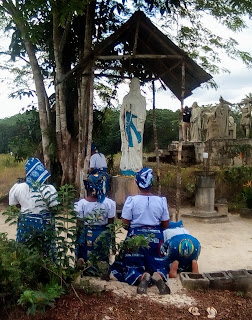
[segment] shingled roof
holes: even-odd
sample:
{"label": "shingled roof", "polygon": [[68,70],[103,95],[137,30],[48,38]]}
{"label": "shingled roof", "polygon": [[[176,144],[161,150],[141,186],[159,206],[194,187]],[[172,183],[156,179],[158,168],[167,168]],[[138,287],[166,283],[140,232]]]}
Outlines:
{"label": "shingled roof", "polygon": [[154,74],[154,79],[160,79],[174,94],[181,101],[182,83],[182,64],[184,61],[185,69],[185,89],[184,98],[190,96],[193,90],[213,77],[206,72],[183,51],[177,46],[153,24],[149,18],[141,11],[136,11],[127,22],[126,22],[114,33],[98,45],[94,50],[95,60],[119,60],[123,71],[127,69],[144,82],[152,80]]}
{"label": "shingled roof", "polygon": [[[112,77],[118,75],[122,77],[129,76],[129,77],[136,76],[143,82],[159,79],[163,85],[167,86],[179,100],[181,100],[191,95],[193,90],[213,77],[206,72],[183,51],[177,46],[153,24],[149,18],[141,11],[136,11],[121,27],[107,38],[95,46],[94,50],[78,64],[75,68],[71,70],[70,74],[82,72],[92,58],[95,60],[95,66],[100,70],[100,74]],[[182,92],[183,66],[184,65],[184,79],[185,87],[183,96]]]}

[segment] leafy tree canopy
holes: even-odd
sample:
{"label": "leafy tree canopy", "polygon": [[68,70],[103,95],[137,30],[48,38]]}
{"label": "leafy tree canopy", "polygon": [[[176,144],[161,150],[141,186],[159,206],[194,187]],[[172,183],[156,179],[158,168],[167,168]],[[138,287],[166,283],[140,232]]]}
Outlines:
{"label": "leafy tree canopy", "polygon": [[[223,50],[231,58],[240,58],[246,64],[251,67],[252,59],[249,53],[239,50],[237,41],[230,37],[226,39],[207,28],[204,23],[207,16],[211,16],[234,32],[239,32],[246,28],[245,17],[252,17],[252,1],[220,0],[215,1],[207,0],[199,0],[187,1],[173,0],[159,1],[155,0],[111,1],[94,1],[95,7],[93,37],[93,45],[99,42],[116,29],[136,9],[142,9],[149,17],[160,16],[160,23],[166,31],[168,36],[203,67],[207,71],[213,74],[222,71],[228,71],[220,66],[221,59],[218,53]],[[68,70],[80,61],[79,50],[84,38],[84,25],[87,1],[79,1],[73,0],[67,1],[17,0],[15,4],[18,19],[26,20],[26,29],[29,36],[36,49],[42,71],[45,77],[53,77],[55,66],[53,52],[52,16],[53,10],[57,10],[59,17],[59,26],[62,34],[69,28],[68,40],[64,48],[64,62]],[[13,60],[18,56],[25,58],[26,54],[21,33],[17,28],[14,19],[9,19],[5,30],[13,30],[10,51]],[[1,13],[5,18],[10,6],[14,5],[11,0],[3,0],[1,4]],[[177,31],[174,33],[174,26]]]}

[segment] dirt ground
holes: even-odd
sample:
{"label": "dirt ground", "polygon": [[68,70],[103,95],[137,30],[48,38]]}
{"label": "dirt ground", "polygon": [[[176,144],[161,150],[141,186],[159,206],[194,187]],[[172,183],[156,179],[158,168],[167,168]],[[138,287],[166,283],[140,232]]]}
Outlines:
{"label": "dirt ground", "polygon": [[[73,292],[60,298],[57,302],[55,308],[48,310],[46,315],[27,316],[21,309],[17,308],[6,314],[1,319],[1,307],[0,311],[0,319],[7,320],[59,320],[88,319],[107,320],[112,319],[125,320],[130,319],[135,320],[150,319],[179,319],[184,320],[193,319],[208,319],[207,307],[214,307],[217,312],[215,319],[229,319],[252,320],[252,298],[246,297],[240,292],[219,291],[211,290],[202,292],[198,291],[188,291],[183,288],[179,279],[169,279],[168,283],[171,289],[171,295],[160,296],[156,287],[148,288],[148,295],[136,295],[136,288],[114,280],[108,282],[99,279],[89,278],[90,283],[99,289],[95,294],[87,294],[82,291],[78,291],[78,296]],[[229,214],[229,221],[225,223],[209,224],[196,221],[190,218],[182,218],[185,226],[201,243],[201,253],[198,261],[200,272],[209,272],[225,270],[252,269],[252,219],[243,219],[239,215]],[[9,226],[4,223],[4,217],[0,214],[0,232],[7,232],[10,238],[15,238],[15,226]],[[196,306],[201,314],[195,317],[187,310],[192,306]],[[181,213],[189,213],[193,208],[182,208]],[[88,279],[79,279],[80,282]]]}

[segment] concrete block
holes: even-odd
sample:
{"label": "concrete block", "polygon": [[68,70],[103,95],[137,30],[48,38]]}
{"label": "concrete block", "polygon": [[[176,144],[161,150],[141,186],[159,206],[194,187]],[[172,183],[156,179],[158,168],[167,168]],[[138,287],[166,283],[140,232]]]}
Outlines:
{"label": "concrete block", "polygon": [[232,291],[233,282],[231,277],[224,271],[219,271],[215,272],[209,273],[204,273],[205,276],[209,279],[210,283],[209,289],[213,289],[228,290]]}
{"label": "concrete block", "polygon": [[247,292],[252,292],[252,274],[251,274],[245,269],[242,269],[238,270],[228,270],[227,273],[230,277],[232,280],[232,287],[233,291],[241,291],[246,293]]}
{"label": "concrete block", "polygon": [[227,215],[228,213],[228,204],[218,203],[216,203],[215,206],[219,214]]}
{"label": "concrete block", "polygon": [[209,288],[210,282],[206,277],[204,274],[197,274],[189,272],[181,272],[180,275],[180,279],[183,286],[184,287],[189,290],[206,290]]}

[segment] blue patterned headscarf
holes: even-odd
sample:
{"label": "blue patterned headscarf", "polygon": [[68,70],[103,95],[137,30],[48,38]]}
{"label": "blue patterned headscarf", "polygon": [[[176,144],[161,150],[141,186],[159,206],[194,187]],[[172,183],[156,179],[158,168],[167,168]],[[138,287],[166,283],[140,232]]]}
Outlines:
{"label": "blue patterned headscarf", "polygon": [[91,191],[93,195],[97,197],[98,201],[98,202],[102,203],[107,195],[108,189],[107,181],[107,177],[105,173],[97,173],[95,174],[90,174],[84,182],[85,189]]}
{"label": "blue patterned headscarf", "polygon": [[136,175],[136,180],[137,184],[140,188],[147,189],[152,186],[153,182],[153,170],[149,168],[144,168],[137,172]]}
{"label": "blue patterned headscarf", "polygon": [[33,186],[36,182],[43,184],[50,176],[50,174],[47,169],[46,170],[43,164],[39,159],[35,158],[29,158],[25,165],[26,177],[26,182],[29,186]]}

